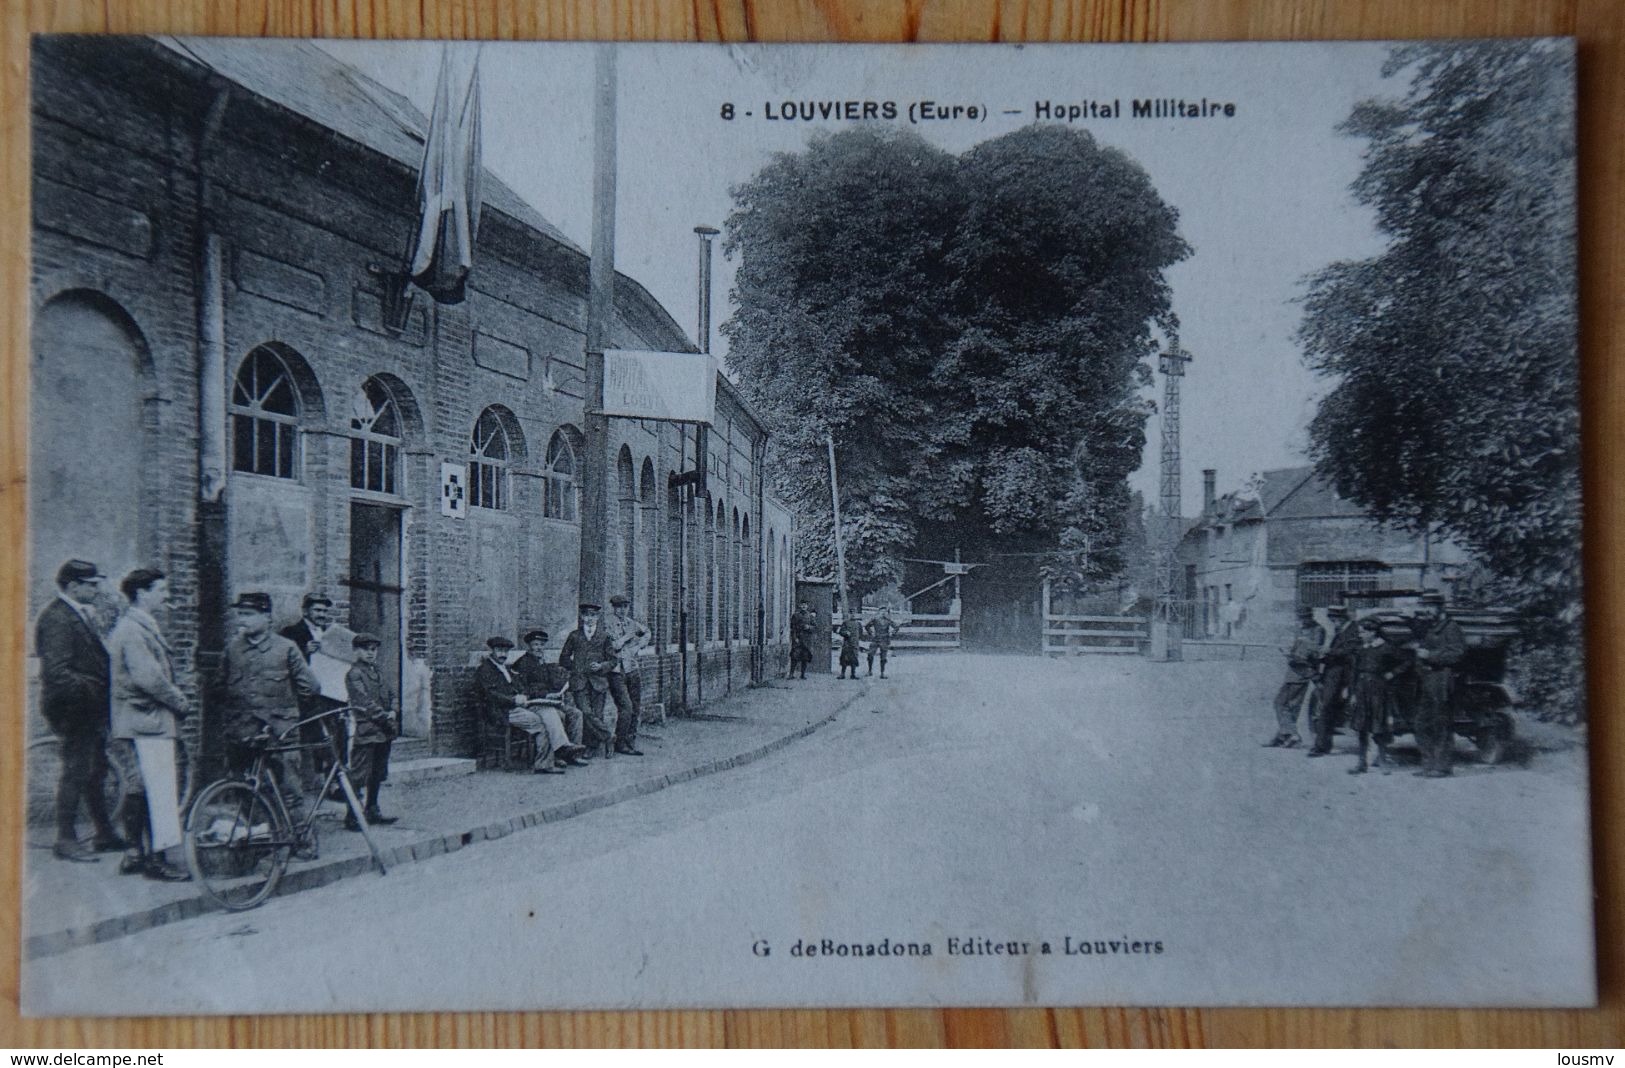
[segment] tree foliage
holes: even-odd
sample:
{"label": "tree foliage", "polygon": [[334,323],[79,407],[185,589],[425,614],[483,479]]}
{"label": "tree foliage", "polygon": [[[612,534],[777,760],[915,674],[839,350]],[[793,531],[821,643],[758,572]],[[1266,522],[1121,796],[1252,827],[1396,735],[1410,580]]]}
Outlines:
{"label": "tree foliage", "polygon": [[1125,476],[1139,464],[1150,407],[1139,398],[1155,326],[1174,329],[1163,270],[1190,252],[1177,233],[1177,218],[1136,162],[1078,130],[1033,125],[955,156],[891,127],[863,127],[814,138],[802,152],[781,154],[735,191],[724,251],[742,258],[733,295],[738,310],[723,328],[742,391],[771,421],[777,488],[800,514],[811,570],[833,569],[826,433],[837,446],[849,580],[856,595],[900,578],[902,557],[987,546],[1073,550],[1095,570],[1114,568],[1128,502]]}
{"label": "tree foliage", "polygon": [[1333,264],[1310,279],[1300,336],[1311,366],[1337,380],[1310,427],[1313,458],[1344,494],[1381,518],[1444,534],[1468,547],[1499,578],[1496,588],[1526,613],[1532,661],[1555,663],[1552,650],[1568,650],[1568,667],[1538,672],[1537,697],[1560,704],[1578,702],[1580,501],[1576,353],[1574,59],[1569,43],[1510,41],[1404,45],[1392,50],[1384,75],[1409,79],[1401,99],[1361,102],[1339,128],[1370,143],[1353,193],[1373,210],[1389,245],[1373,259]]}

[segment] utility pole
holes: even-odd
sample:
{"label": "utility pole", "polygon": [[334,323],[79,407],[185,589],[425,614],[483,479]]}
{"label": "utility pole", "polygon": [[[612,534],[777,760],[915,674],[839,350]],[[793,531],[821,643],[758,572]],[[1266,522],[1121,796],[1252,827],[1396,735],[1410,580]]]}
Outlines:
{"label": "utility pole", "polygon": [[836,459],[832,433],[826,432],[832,501],[833,530],[837,564],[838,591],[842,608],[843,618],[850,618],[852,609],[847,597],[847,579],[844,558],[844,551],[840,512]]}
{"label": "utility pole", "polygon": [[589,274],[589,302],[586,337],[585,455],[583,459],[578,592],[580,601],[602,601],[606,575],[609,449],[608,419],[604,412],[604,350],[610,337],[614,308],[614,261],[616,177],[616,55],[614,43],[599,44],[595,59],[593,220]]}
{"label": "utility pole", "polygon": [[[678,605],[678,635],[682,707],[687,708],[689,668],[688,664],[689,604],[688,588],[689,526],[693,518],[695,497],[708,497],[707,475],[708,451],[707,428],[703,423],[696,425],[694,467],[669,476],[670,485],[679,487]],[[719,232],[715,227],[702,225],[693,228],[699,239],[697,321],[696,338],[700,352],[705,355],[710,354],[711,286],[711,242]],[[687,437],[685,429],[679,424],[679,436],[683,447],[679,453],[686,453]]]}

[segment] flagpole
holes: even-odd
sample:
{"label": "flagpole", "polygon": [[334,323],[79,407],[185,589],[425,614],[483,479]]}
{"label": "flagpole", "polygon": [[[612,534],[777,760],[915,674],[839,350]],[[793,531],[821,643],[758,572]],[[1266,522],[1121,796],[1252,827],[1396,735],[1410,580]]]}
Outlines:
{"label": "flagpole", "polygon": [[614,298],[614,263],[616,172],[616,55],[614,43],[599,44],[595,59],[593,220],[589,277],[589,302],[586,335],[586,401],[578,589],[581,601],[601,602],[605,592],[607,541],[608,418],[604,415],[604,350],[611,333]]}

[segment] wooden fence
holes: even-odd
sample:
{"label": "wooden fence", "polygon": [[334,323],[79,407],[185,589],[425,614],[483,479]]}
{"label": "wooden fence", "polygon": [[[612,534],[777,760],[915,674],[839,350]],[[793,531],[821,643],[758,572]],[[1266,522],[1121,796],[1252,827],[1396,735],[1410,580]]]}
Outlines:
{"label": "wooden fence", "polygon": [[1149,620],[1142,616],[1095,614],[1062,614],[1053,611],[1050,587],[1046,581],[1043,588],[1043,634],[1042,649],[1045,655],[1121,654],[1137,654],[1149,639]]}
{"label": "wooden fence", "polygon": [[[961,645],[960,618],[958,614],[926,614],[894,612],[891,617],[901,628],[892,640],[891,647],[895,650],[959,649]],[[860,621],[865,625],[879,613],[874,609],[865,609],[860,615]],[[832,622],[838,626],[844,621],[843,613],[837,612],[832,615]]]}

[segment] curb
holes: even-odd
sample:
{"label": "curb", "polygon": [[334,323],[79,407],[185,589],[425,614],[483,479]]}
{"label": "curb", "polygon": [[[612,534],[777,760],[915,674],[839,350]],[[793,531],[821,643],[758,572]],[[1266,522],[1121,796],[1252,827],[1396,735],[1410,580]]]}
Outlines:
{"label": "curb", "polygon": [[[386,869],[423,860],[485,841],[494,841],[521,830],[557,822],[753,762],[778,751],[824,727],[862,696],[861,692],[841,701],[833,711],[783,736],[749,750],[570,801],[563,801],[460,832],[431,836],[382,851]],[[23,941],[22,960],[26,961],[57,955],[82,947],[104,942],[223,909],[199,895],[76,927],[29,936]],[[274,898],[313,889],[373,871],[370,854],[338,859],[285,873]]]}

